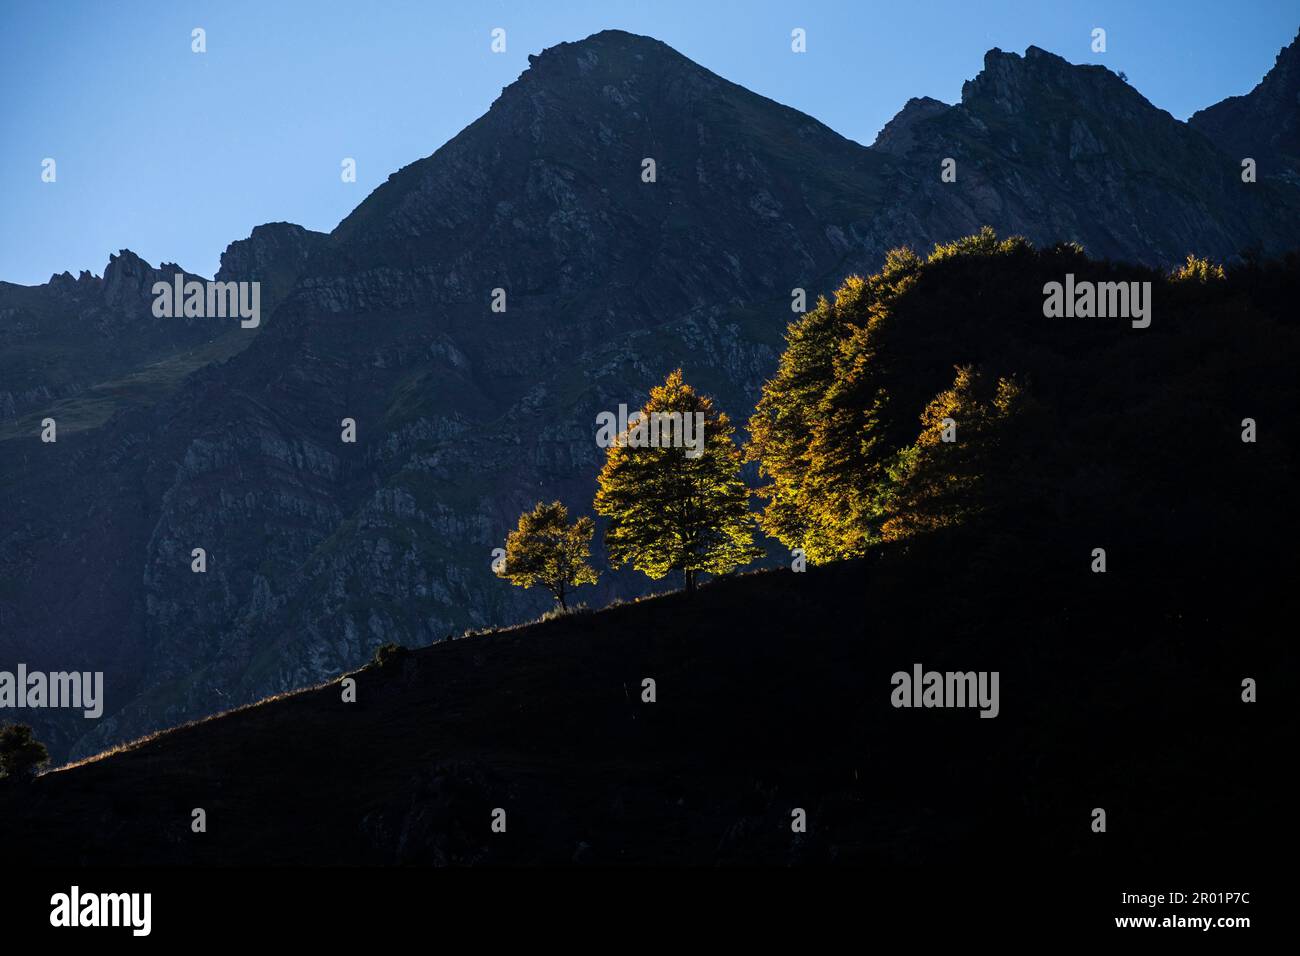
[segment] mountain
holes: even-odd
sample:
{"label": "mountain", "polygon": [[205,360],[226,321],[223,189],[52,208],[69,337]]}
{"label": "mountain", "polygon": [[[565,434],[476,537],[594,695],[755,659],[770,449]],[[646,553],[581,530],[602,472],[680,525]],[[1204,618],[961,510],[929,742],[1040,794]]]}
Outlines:
{"label": "mountain", "polygon": [[[1075,239],[1097,254],[1166,266],[1193,251],[1222,258],[1254,244],[1273,252],[1295,245],[1296,190],[1284,181],[1241,185],[1236,162],[1101,68],[1075,66],[1033,47],[1022,57],[993,51],[957,106],[914,100],[868,149],[806,116],[734,85],[651,39],[612,30],[542,52],[484,115],[432,155],[395,172],[327,237],[285,224],[261,227],[223,256],[221,275],[265,281],[274,306],[259,330],[228,329],[220,355],[173,375],[148,400],[119,402],[44,446],[32,425],[52,406],[37,396],[1,445],[0,484],[10,505],[0,519],[0,658],[47,670],[104,669],[107,713],[98,723],[44,713],[34,722],[57,755],[84,755],[133,736],[330,678],[362,662],[383,642],[425,645],[461,631],[527,619],[547,603],[494,577],[489,562],[520,512],[544,497],[587,512],[602,451],[594,443],[596,414],[639,402],[674,367],[735,418],[747,415],[776,363],[796,286],[815,298],[904,243],[922,248],[989,224],[1046,243]],[[616,573],[587,594],[593,605],[646,592],[645,580]],[[183,344],[144,347],[108,375],[149,368]],[[78,375],[96,343],[62,339],[54,351]],[[31,291],[5,286],[0,294],[56,302],[67,279]],[[940,162],[957,159],[957,182],[940,181]],[[192,548],[206,549],[207,572],[191,572]],[[340,441],[343,418],[356,420],[356,444]],[[505,312],[491,310],[495,289],[505,290]],[[654,182],[643,181],[644,159],[654,159]]]}
{"label": "mountain", "polygon": [[[961,103],[949,108],[932,99],[911,101],[880,133],[873,148],[897,158],[915,186],[901,204],[909,235],[938,239],[973,233],[988,223],[1003,233],[1020,233],[1039,243],[1078,241],[1093,255],[1155,265],[1174,263],[1191,253],[1222,261],[1257,243],[1272,254],[1296,245],[1296,194],[1290,183],[1241,183],[1239,160],[1224,155],[1192,128],[1151,105],[1141,94],[1103,66],[1074,66],[1057,56],[1031,45],[1023,57],[995,49],[986,54],[983,72],[963,86]],[[956,182],[942,182],[938,173],[945,158],[956,160]],[[1300,116],[1300,105],[1291,98],[1290,117]]]}
{"label": "mountain", "polygon": [[1292,183],[1300,183],[1300,33],[1296,38],[1279,53],[1274,66],[1249,94],[1228,98],[1191,116],[1187,122],[1230,156],[1256,158],[1261,176],[1285,178]]}

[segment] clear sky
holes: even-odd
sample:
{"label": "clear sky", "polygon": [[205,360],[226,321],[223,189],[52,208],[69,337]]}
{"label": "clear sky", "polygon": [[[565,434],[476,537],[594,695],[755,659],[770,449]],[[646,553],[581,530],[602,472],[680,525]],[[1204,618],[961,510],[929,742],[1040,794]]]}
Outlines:
{"label": "clear sky", "polygon": [[[528,54],[611,27],[657,37],[721,76],[812,115],[847,137],[867,144],[909,97],[927,95],[952,103],[992,46],[1020,53],[1032,43],[1077,63],[1096,62],[1121,71],[1153,103],[1179,117],[1254,86],[1300,27],[1296,0],[1127,0],[986,2],[834,0],[723,2],[684,0],[566,2],[262,0],[118,0],[0,0],[0,279],[34,285],[63,270],[101,273],[110,253],[128,247],[156,265],[163,259],[211,276],[226,245],[262,222],[286,220],[327,232],[393,171],[432,152],[480,114],[526,67]],[[807,30],[807,54],[790,53],[790,31]],[[342,158],[357,159],[357,183],[340,182]],[[1090,52],[1092,28],[1107,30],[1107,53]],[[506,29],[506,53],[489,51],[493,27]],[[192,28],[206,29],[207,53],[191,52]],[[42,160],[56,159],[57,182],[41,182]]]}

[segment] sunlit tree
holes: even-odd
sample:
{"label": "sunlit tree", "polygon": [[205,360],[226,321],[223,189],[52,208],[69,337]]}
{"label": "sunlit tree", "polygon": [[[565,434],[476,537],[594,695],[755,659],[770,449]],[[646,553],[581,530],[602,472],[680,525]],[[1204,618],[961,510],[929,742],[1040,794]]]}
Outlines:
{"label": "sunlit tree", "polygon": [[1195,282],[1203,285],[1212,281],[1223,281],[1226,276],[1223,267],[1208,260],[1189,254],[1184,264],[1173,271],[1170,276],[1172,282]]}
{"label": "sunlit tree", "polygon": [[888,468],[892,484],[882,504],[888,516],[881,526],[882,540],[897,540],[946,528],[973,525],[997,508],[997,498],[1014,496],[1014,488],[1009,487],[1009,466],[1017,454],[1015,430],[1029,402],[1023,387],[1011,377],[992,380],[969,366],[957,368],[953,386],[933,398],[921,417],[922,431],[914,444],[901,450]]}
{"label": "sunlit tree", "polygon": [[569,524],[567,508],[557,500],[550,504],[538,503],[532,511],[521,514],[517,527],[508,534],[505,547],[505,564],[498,575],[524,588],[540,585],[550,591],[561,609],[567,609],[566,599],[570,589],[585,584],[594,584],[599,579],[596,571],[589,566],[590,542],[594,532],[594,520],[585,516]]}
{"label": "sunlit tree", "polygon": [[[708,396],[697,394],[677,370],[670,374],[663,385],[653,388],[638,420],[609,445],[594,505],[596,512],[609,518],[604,540],[611,567],[629,564],[656,580],[673,571],[682,572],[687,593],[694,592],[698,573],[723,574],[762,555],[753,544],[754,525],[748,509],[748,490],[740,474],[742,458],[733,440],[734,427]],[[664,440],[670,421],[700,443],[697,448]],[[651,446],[637,439],[653,426],[658,429],[659,440]]]}
{"label": "sunlit tree", "polygon": [[802,548],[814,564],[862,554],[868,544],[871,526],[880,519],[876,489],[886,478],[882,469],[888,457],[883,429],[891,399],[883,378],[892,366],[890,355],[878,348],[893,317],[888,304],[912,286],[922,261],[909,249],[891,250],[881,273],[868,277],[849,276],[830,301],[822,297],[815,308],[787,329],[786,346],[775,377],[765,385],[749,427],[748,458],[759,463],[760,476],[769,482],[758,490],[767,503],[759,521],[764,530],[790,548]]}

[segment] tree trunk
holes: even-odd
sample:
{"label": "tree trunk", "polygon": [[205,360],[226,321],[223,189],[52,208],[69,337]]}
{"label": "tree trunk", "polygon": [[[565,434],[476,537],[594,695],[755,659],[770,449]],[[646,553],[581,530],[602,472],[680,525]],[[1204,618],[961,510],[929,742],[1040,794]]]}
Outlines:
{"label": "tree trunk", "polygon": [[695,572],[688,569],[684,571],[685,577],[685,588],[688,595],[694,594],[696,589]]}

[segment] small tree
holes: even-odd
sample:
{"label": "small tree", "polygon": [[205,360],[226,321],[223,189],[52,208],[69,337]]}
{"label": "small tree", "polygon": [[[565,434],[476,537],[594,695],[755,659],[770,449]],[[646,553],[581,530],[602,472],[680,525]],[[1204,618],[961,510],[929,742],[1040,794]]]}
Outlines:
{"label": "small tree", "polygon": [[48,753],[45,746],[33,738],[31,726],[20,724],[7,724],[0,727],[0,779],[28,780],[37,770],[48,762]]}
{"label": "small tree", "polygon": [[568,523],[568,511],[560,501],[549,504],[538,503],[532,511],[521,515],[516,529],[507,535],[505,565],[497,574],[516,585],[528,588],[539,584],[551,592],[561,609],[567,610],[566,597],[571,587],[597,583],[597,573],[587,564],[594,527],[592,518],[582,517],[572,524]]}
{"label": "small tree", "polygon": [[395,642],[388,642],[376,648],[373,654],[372,661],[376,666],[382,667],[404,660],[409,654],[409,648]]}
{"label": "small tree", "polygon": [[[596,511],[609,518],[605,539],[609,563],[614,567],[629,563],[655,580],[674,570],[683,572],[686,592],[693,593],[698,572],[723,574],[762,555],[753,545],[754,523],[748,511],[748,490],[740,474],[741,454],[733,440],[733,427],[726,415],[715,408],[711,398],[697,394],[678,370],[670,374],[663,385],[653,389],[638,421],[609,444],[594,505]],[[663,440],[674,427],[682,443]],[[693,433],[693,447],[685,447],[685,433]]]}
{"label": "small tree", "polygon": [[1212,281],[1223,281],[1226,276],[1225,271],[1222,266],[1212,262],[1206,258],[1201,258],[1189,253],[1183,266],[1173,270],[1169,278],[1174,282],[1197,283],[1204,285]]}

